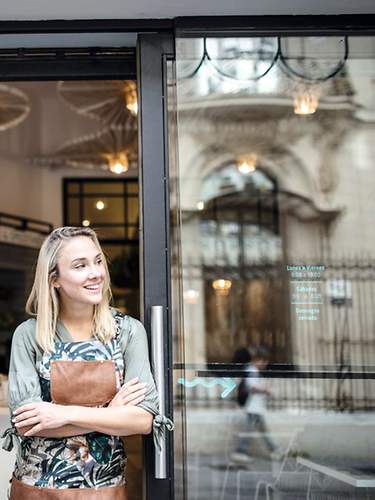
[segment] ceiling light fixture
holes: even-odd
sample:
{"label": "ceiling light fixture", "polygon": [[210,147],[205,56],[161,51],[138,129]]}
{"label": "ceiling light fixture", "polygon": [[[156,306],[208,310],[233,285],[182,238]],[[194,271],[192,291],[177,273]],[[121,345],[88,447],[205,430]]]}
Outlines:
{"label": "ceiling light fixture", "polygon": [[103,210],[106,206],[106,205],[103,200],[98,200],[95,205],[95,207],[99,210]]}
{"label": "ceiling light fixture", "polygon": [[129,164],[128,157],[125,151],[124,151],[117,154],[110,155],[106,155],[106,158],[108,162],[109,168],[110,171],[118,175],[126,172],[129,168]]}
{"label": "ceiling light fixture", "polygon": [[253,153],[248,156],[239,158],[237,162],[237,167],[239,171],[243,174],[249,174],[255,171],[256,170],[257,156],[257,155]]}
{"label": "ceiling light fixture", "polygon": [[318,107],[320,94],[319,90],[315,87],[308,88],[304,88],[297,90],[294,96],[294,113],[298,115],[307,115],[314,114]]}
{"label": "ceiling light fixture", "polygon": [[126,108],[130,111],[132,115],[136,116],[138,113],[138,107],[137,90],[135,82],[131,81],[125,81],[124,84],[124,93]]}
{"label": "ceiling light fixture", "polygon": [[228,295],[231,288],[232,284],[231,280],[225,279],[217,279],[212,282],[212,286],[214,289],[217,295],[224,296]]}

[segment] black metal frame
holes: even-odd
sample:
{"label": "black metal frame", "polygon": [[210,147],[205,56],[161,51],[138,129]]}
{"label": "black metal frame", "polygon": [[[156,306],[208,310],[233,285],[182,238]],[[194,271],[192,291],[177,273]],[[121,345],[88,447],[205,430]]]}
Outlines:
{"label": "black metal frame", "polygon": [[0,34],[37,34],[70,33],[154,33],[172,32],[173,27],[173,20],[169,19],[88,19],[78,19],[76,20],[53,20],[41,21],[37,20],[29,21],[16,21],[10,20],[0,21]]}
{"label": "black metal frame", "polygon": [[173,19],[104,19],[100,20],[92,19],[32,21],[0,21],[0,34],[34,34],[79,33],[146,33],[171,34],[175,29],[184,30],[194,37],[198,34],[215,33],[215,36],[226,35],[231,32],[237,35],[242,33],[248,36],[252,33],[268,35],[276,33],[281,35],[292,34],[308,35],[335,34],[339,33],[368,35],[375,33],[375,13],[363,13],[350,15],[345,14],[335,15],[290,15],[225,16],[199,16],[177,17]]}
{"label": "black metal frame", "polygon": [[[143,309],[143,316],[146,328],[151,326],[151,308],[154,304],[163,306],[164,314],[164,349],[165,375],[164,380],[167,405],[165,414],[170,418],[173,414],[172,369],[172,350],[170,278],[169,213],[168,145],[167,120],[166,121],[167,108],[166,61],[174,56],[173,36],[144,34],[138,37],[138,85],[140,101],[139,127],[140,135],[141,215],[142,238],[141,255],[143,278],[140,283],[144,288],[140,296],[144,298]],[[147,465],[146,484],[146,494],[148,499],[174,499],[173,436],[167,433],[166,439],[167,459],[167,479],[154,479],[154,448],[150,439],[145,439],[145,461]]]}
{"label": "black metal frame", "polygon": [[364,36],[375,34],[375,13],[364,14],[346,15],[301,15],[292,16],[288,15],[274,16],[224,16],[178,17],[174,19],[174,29],[179,32],[191,37],[202,36],[227,36],[231,34],[235,36],[286,36],[299,35],[303,36],[316,35],[360,35]]}
{"label": "black metal frame", "polygon": [[[165,103],[165,64],[167,56],[172,54],[173,34],[193,37],[200,36],[236,36],[351,35],[362,36],[375,35],[375,14],[320,16],[251,16],[195,17],[155,20],[105,20],[41,21],[0,21],[0,35],[5,34],[102,33],[122,33],[131,32],[140,34],[138,49],[138,74],[141,102],[140,116],[141,130],[142,193],[144,290],[144,317],[147,327],[150,322],[150,305],[160,304],[165,306],[165,321],[168,338],[165,345],[166,353],[167,415],[173,415],[172,385],[172,362],[170,320],[169,257],[168,172],[167,165]],[[87,48],[86,52],[63,49],[38,50],[38,55],[31,50],[0,51],[0,80],[34,80],[136,78],[134,51],[116,50],[109,54],[96,48]],[[168,435],[168,480],[157,480],[153,479],[153,447],[150,437],[145,440],[146,485],[147,499],[174,499],[173,480],[173,437]]]}
{"label": "black metal frame", "polygon": [[[0,81],[8,81],[90,79],[136,79],[136,56],[134,48],[114,48],[102,50],[98,47],[87,47],[87,49],[56,48],[50,49],[25,49],[20,46],[13,49],[0,49]],[[173,29],[172,20],[149,20],[135,19],[129,20],[110,19],[106,20],[68,20],[28,21],[0,21],[0,35],[27,34],[31,35],[103,33],[172,33]]]}
{"label": "black metal frame", "polygon": [[[80,224],[84,217],[83,212],[83,199],[98,197],[113,198],[123,197],[127,195],[128,197],[139,198],[139,193],[128,193],[126,185],[132,182],[133,183],[138,184],[138,179],[126,178],[100,178],[83,177],[85,178],[72,177],[72,178],[63,178],[63,217],[64,225],[75,223]],[[102,192],[85,194],[83,191],[83,186],[85,183],[96,184],[114,183],[115,182],[123,184],[124,192],[120,193]],[[68,217],[68,199],[79,198],[80,216],[80,221],[71,221]],[[100,223],[94,225],[94,227],[102,228],[111,227],[120,227],[124,228],[124,234],[128,234],[127,229],[130,228],[136,228],[137,224],[129,223],[127,219],[127,210],[124,204],[124,224],[116,223]],[[119,244],[128,245],[138,245],[140,239],[124,237],[123,239],[101,238],[101,242],[104,244],[113,245]],[[69,193],[69,186],[71,183],[75,183],[79,184],[79,192],[76,194]]]}
{"label": "black metal frame", "polygon": [[0,81],[24,81],[69,80],[80,79],[84,80],[97,79],[113,79],[136,80],[136,57],[134,48],[112,48],[103,50],[99,48],[73,49],[56,48],[52,49],[0,49]]}

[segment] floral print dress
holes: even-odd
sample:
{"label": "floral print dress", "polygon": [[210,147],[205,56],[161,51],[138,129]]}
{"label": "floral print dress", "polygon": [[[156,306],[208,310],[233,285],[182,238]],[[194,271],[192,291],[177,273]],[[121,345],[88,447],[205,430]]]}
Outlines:
{"label": "floral print dress", "polygon": [[[36,437],[24,438],[21,445],[22,460],[17,462],[14,474],[16,478],[32,486],[53,488],[102,487],[118,486],[125,483],[124,471],[125,467],[125,452],[121,438],[100,433],[93,432],[89,434],[61,439],[53,438],[49,439]],[[122,386],[124,375],[124,362],[118,342],[116,338],[105,345],[98,340],[75,342],[56,342],[54,353],[44,355],[38,369],[43,401],[51,402],[50,373],[51,361],[56,360],[85,361],[98,360],[115,360],[117,390]]]}

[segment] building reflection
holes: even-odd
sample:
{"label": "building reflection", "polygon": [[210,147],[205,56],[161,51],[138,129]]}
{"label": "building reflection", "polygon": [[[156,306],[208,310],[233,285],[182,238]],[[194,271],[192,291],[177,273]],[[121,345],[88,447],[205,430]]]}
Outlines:
{"label": "building reflection", "polygon": [[[233,353],[243,347],[267,346],[271,353],[269,369],[262,374],[273,387],[268,409],[271,429],[295,475],[290,478],[289,493],[305,494],[309,475],[315,475],[314,463],[326,463],[327,467],[362,465],[370,475],[371,454],[365,437],[372,427],[375,392],[371,366],[375,351],[373,300],[375,288],[372,221],[373,206],[374,98],[375,51],[372,38],[307,37],[282,39],[270,38],[179,38],[177,44],[178,182],[181,215],[177,231],[175,262],[183,267],[175,276],[180,277],[184,301],[182,326],[176,321],[175,356],[183,362],[185,389],[176,387],[176,396],[186,397],[186,436],[190,462],[191,498],[200,498],[199,491],[220,498],[234,498],[238,491],[238,466],[229,460],[233,443],[243,431],[244,412],[236,405],[236,389],[223,399],[221,384],[207,384],[204,380],[232,379],[239,385],[242,365],[232,365]],[[276,466],[285,472],[283,459],[269,464],[260,446],[242,478],[255,496],[258,486],[279,489],[288,498],[288,489],[275,484]],[[351,493],[361,498],[368,492],[327,475],[326,493],[318,498],[344,498]],[[216,431],[202,432],[201,419],[204,414]],[[324,442],[326,433],[332,434],[337,450]],[[225,473],[224,491],[218,477]],[[263,486],[255,477],[265,473]],[[188,386],[199,377],[203,383]],[[201,474],[195,470],[197,463],[202,465]],[[367,430],[357,427],[358,418]],[[195,485],[203,478],[202,489]],[[178,357],[182,348],[186,358]],[[309,465],[301,458],[310,457]]]}

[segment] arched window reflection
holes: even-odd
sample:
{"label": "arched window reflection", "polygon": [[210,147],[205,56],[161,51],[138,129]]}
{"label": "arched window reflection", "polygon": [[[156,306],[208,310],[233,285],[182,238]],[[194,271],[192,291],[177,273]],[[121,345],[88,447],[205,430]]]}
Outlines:
{"label": "arched window reflection", "polygon": [[239,172],[236,165],[232,163],[210,173],[202,182],[201,196],[202,204],[199,210],[201,251],[201,267],[205,296],[206,348],[209,362],[228,361],[228,346],[232,353],[238,346],[265,343],[278,353],[278,360],[287,358],[288,344],[286,337],[286,308],[282,308],[283,298],[283,278],[281,274],[282,249],[283,247],[279,227],[278,186],[276,181],[260,168],[250,174],[244,175]]}

